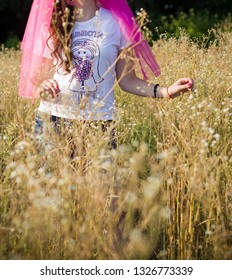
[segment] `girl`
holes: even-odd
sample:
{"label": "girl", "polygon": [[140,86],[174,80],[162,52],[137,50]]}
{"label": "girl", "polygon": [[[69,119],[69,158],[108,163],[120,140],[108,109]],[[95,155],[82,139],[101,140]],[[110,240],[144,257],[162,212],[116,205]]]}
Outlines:
{"label": "girl", "polygon": [[[52,122],[56,123],[62,120],[103,121],[111,121],[117,118],[113,87],[116,78],[121,89],[130,93],[145,97],[158,98],[175,98],[193,88],[193,79],[183,77],[168,87],[161,87],[160,85],[147,82],[147,72],[157,76],[160,74],[160,70],[151,50],[141,33],[126,0],[34,0],[22,43],[22,49],[23,53],[21,67],[19,95],[28,98],[41,98],[38,110],[39,115],[49,115]],[[139,78],[135,73],[135,65],[138,61],[144,79]],[[53,68],[55,70],[51,77],[47,76]],[[39,116],[39,127],[43,126],[43,122]]]}

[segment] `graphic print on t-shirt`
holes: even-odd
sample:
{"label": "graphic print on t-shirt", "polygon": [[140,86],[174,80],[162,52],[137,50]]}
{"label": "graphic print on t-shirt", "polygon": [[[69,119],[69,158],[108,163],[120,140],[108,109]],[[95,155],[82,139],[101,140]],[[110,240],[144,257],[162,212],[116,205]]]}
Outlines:
{"label": "graphic print on t-shirt", "polygon": [[72,60],[74,67],[74,71],[71,77],[70,82],[69,89],[74,92],[82,93],[91,93],[96,92],[98,88],[98,84],[105,80],[101,76],[99,72],[100,54],[100,49],[97,43],[90,39],[82,38],[84,39],[79,39],[74,41],[72,45],[71,51],[72,55]]}

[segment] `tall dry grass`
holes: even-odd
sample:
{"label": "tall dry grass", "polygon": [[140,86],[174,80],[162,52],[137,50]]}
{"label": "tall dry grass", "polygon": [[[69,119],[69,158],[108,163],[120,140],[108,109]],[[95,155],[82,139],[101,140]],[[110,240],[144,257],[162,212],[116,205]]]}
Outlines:
{"label": "tall dry grass", "polygon": [[1,85],[0,120],[1,139],[0,162],[0,259],[232,259],[232,220],[231,127],[232,37],[231,33],[214,30],[216,41],[207,49],[193,42],[183,33],[179,39],[161,37],[154,47],[154,51],[162,69],[162,74],[156,81],[163,85],[168,85],[180,77],[189,76],[195,79],[196,92],[188,94],[174,100],[158,100],[141,98],[122,92],[116,86],[116,94],[119,111],[119,121],[115,124],[118,150],[108,151],[106,143],[110,136],[82,124],[77,124],[71,133],[78,150],[77,157],[70,159],[70,139],[67,131],[61,136],[51,135],[53,143],[39,150],[34,134],[34,127],[37,104],[17,97],[20,53],[16,51],[3,49],[0,53],[0,81]]}

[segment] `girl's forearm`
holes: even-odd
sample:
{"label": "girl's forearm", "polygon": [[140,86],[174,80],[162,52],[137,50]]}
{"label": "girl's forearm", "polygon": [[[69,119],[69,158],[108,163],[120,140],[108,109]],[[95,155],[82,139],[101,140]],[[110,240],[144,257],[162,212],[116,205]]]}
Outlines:
{"label": "girl's forearm", "polygon": [[119,84],[122,89],[123,90],[130,93],[140,96],[145,97],[167,98],[168,96],[166,90],[166,88],[159,86],[156,87],[156,95],[154,91],[155,85],[156,84],[150,83],[149,83],[135,76],[134,78],[126,79],[122,80]]}

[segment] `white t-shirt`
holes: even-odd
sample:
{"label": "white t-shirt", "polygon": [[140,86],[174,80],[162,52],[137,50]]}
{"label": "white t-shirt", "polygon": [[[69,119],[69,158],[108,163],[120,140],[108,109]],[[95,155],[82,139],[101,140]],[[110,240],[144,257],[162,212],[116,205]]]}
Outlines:
{"label": "white t-shirt", "polygon": [[93,18],[84,22],[76,22],[74,28],[72,35],[72,45],[71,49],[72,57],[72,61],[74,68],[69,74],[65,74],[61,69],[57,69],[53,77],[58,83],[60,91],[58,97],[51,101],[41,101],[38,110],[49,114],[64,118],[72,119],[93,120],[112,120],[116,118],[116,109],[114,95],[115,68],[119,50],[124,48],[129,45],[111,12],[101,7]]}

